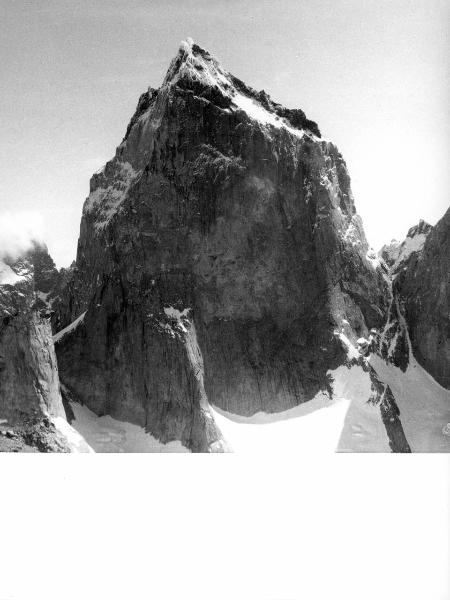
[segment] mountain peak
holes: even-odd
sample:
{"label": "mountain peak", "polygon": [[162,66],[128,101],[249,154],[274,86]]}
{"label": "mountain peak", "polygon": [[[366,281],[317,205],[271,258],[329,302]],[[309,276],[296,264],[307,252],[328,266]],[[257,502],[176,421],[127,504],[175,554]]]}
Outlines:
{"label": "mountain peak", "polygon": [[285,130],[297,137],[303,137],[305,132],[316,137],[322,138],[317,123],[306,118],[305,113],[299,109],[289,109],[273,101],[264,90],[258,92],[223,68],[220,64],[209,52],[198,45],[190,37],[181,42],[177,54],[171,63],[161,87],[176,86],[192,90],[194,94],[213,101],[222,109],[230,111],[242,110],[253,120],[258,122],[262,125]]}
{"label": "mountain peak", "polygon": [[177,54],[171,63],[163,82],[163,86],[177,83],[183,79],[194,80],[212,86],[221,84],[226,85],[230,83],[227,80],[227,73],[221,68],[217,60],[211,56],[209,52],[197,45],[192,38],[188,38],[181,42]]}

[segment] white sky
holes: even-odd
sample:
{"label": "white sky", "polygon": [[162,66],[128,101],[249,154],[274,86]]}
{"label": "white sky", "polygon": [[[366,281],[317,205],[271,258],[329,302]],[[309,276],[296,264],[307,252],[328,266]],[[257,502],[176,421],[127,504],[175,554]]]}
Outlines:
{"label": "white sky", "polygon": [[40,211],[49,248],[59,266],[68,265],[75,256],[81,213],[91,174],[113,155],[122,138],[141,92],[149,86],[158,87],[181,39],[191,36],[220,60],[224,67],[257,89],[264,88],[276,100],[290,107],[302,108],[339,147],[349,166],[357,208],[362,216],[369,241],[377,248],[393,237],[403,239],[408,228],[423,217],[434,225],[448,206],[450,143],[449,95],[449,28],[450,4],[445,0],[288,0],[281,2],[261,0],[176,1],[120,1],[54,0],[35,2],[0,0],[0,50],[1,54],[0,141],[0,212]]}

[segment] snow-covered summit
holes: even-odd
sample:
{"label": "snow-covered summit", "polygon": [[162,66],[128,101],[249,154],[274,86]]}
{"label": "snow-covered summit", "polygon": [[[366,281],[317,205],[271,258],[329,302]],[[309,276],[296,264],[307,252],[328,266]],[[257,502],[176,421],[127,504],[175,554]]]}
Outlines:
{"label": "snow-covered summit", "polygon": [[229,111],[242,110],[252,119],[264,125],[271,126],[277,129],[283,129],[298,137],[302,137],[305,131],[319,139],[321,135],[316,123],[307,119],[304,112],[298,109],[286,109],[281,105],[272,101],[269,95],[263,90],[258,92],[245,84],[223,68],[217,60],[206,50],[198,45],[189,37],[186,41],[182,41],[177,54],[171,63],[161,87],[176,85],[193,89],[194,93],[205,97],[202,88],[216,92],[213,98],[223,109]]}
{"label": "snow-covered summit", "polygon": [[228,73],[219,65],[218,61],[205,50],[196,44],[190,37],[186,41],[181,42],[176,56],[172,60],[162,85],[166,85],[175,84],[185,77],[203,82],[210,85],[214,85],[219,82],[226,86],[230,84],[227,77]]}
{"label": "snow-covered summit", "polygon": [[104,231],[111,220],[121,209],[130,189],[138,183],[148,165],[148,158],[151,154],[153,146],[174,100],[192,93],[195,100],[229,114],[235,113],[241,119],[256,125],[265,136],[272,138],[274,134],[284,132],[290,135],[291,142],[305,138],[326,144],[316,123],[308,119],[302,110],[286,108],[272,100],[264,90],[258,92],[224,69],[210,53],[189,38],[180,44],[177,54],[171,62],[161,87],[157,89],[150,87],[140,96],[136,110],[128,125],[124,139],[117,149],[115,157],[91,178],[90,194],[84,205],[83,214],[93,214],[96,232]]}

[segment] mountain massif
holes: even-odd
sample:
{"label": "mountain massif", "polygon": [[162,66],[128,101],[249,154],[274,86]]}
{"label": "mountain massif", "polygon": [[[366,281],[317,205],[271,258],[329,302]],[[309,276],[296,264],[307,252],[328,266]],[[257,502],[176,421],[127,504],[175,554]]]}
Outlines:
{"label": "mountain massif", "polygon": [[[55,333],[44,361],[55,376],[54,342],[67,417],[94,447],[105,431],[98,433],[98,423],[111,418],[137,428],[162,449],[171,445],[196,452],[217,452],[238,449],[240,439],[253,449],[273,448],[277,430],[283,445],[288,437],[295,444],[311,438],[312,448],[333,438],[333,448],[344,451],[450,451],[446,427],[450,420],[449,377],[449,213],[433,228],[421,221],[402,245],[393,243],[376,255],[367,243],[361,220],[356,212],[346,163],[335,145],[322,137],[318,126],[299,109],[287,109],[230,74],[206,51],[190,40],[182,43],[159,90],[150,88],[141,97],[115,156],[91,179],[90,192],[83,209],[76,262],[69,271],[57,272],[44,251],[39,254],[37,301],[28,324],[43,318],[47,338],[50,319]],[[55,406],[63,406],[55,383]],[[287,430],[286,426],[299,423],[304,428]]]}

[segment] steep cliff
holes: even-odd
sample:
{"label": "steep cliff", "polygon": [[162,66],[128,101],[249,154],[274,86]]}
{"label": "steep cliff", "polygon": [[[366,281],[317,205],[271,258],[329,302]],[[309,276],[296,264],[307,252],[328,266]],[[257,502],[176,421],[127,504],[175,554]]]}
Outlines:
{"label": "steep cliff", "polygon": [[389,302],[389,284],[378,260],[368,246],[354,204],[346,165],[335,145],[321,138],[319,128],[299,110],[287,109],[272,101],[265,92],[257,92],[223,69],[215,59],[193,42],[183,42],[160,88],[144,92],[114,158],[91,179],[91,192],[84,206],[75,270],[57,316],[58,329],[66,332],[55,343],[62,380],[73,395],[99,415],[107,414],[139,424],[164,442],[177,439],[193,450],[218,450],[226,447],[212,415],[209,403],[231,413],[250,415],[262,411],[270,413],[293,408],[329,388],[329,371],[347,360],[341,336],[352,341],[383,325]]}
{"label": "steep cliff", "polygon": [[410,362],[410,345],[407,328],[404,322],[404,308],[398,285],[409,265],[415,263],[423,248],[428,235],[433,227],[421,219],[418,224],[410,228],[404,241],[400,242],[392,240],[390,244],[383,246],[379,253],[382,263],[385,267],[390,283],[390,302],[387,319],[381,334],[380,352],[383,357],[405,372]]}
{"label": "steep cliff", "polygon": [[19,259],[0,259],[0,451],[30,451],[57,452],[90,451],[89,445],[67,423],[59,387],[58,371],[50,324],[45,311],[38,310],[42,295],[50,292],[50,285],[43,266],[35,269],[31,257],[35,251],[39,254],[36,264],[44,258],[44,249],[36,246],[30,253]]}
{"label": "steep cliff", "polygon": [[398,272],[394,282],[394,288],[403,306],[413,353],[420,364],[445,388],[450,389],[450,208],[442,218],[428,234],[420,251],[413,253]]}

